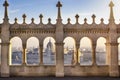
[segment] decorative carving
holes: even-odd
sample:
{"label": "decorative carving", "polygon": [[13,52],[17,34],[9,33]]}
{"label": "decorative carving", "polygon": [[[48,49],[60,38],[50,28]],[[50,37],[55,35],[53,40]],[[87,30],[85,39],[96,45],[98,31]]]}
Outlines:
{"label": "decorative carving", "polygon": [[79,20],[79,15],[77,13],[75,17],[76,19],[76,24],[78,24],[79,23],[78,18]]}
{"label": "decorative carving", "polygon": [[26,22],[25,20],[26,18],[26,14],[23,14],[22,18],[23,16],[23,24],[27,23]]}
{"label": "decorative carving", "polygon": [[42,20],[43,16],[41,13],[39,17],[40,19],[40,23],[43,24]]}
{"label": "decorative carving", "polygon": [[15,23],[13,24],[16,24],[18,19],[16,18],[14,19]]}
{"label": "decorative carving", "polygon": [[92,15],[93,23],[95,23],[95,18],[96,18],[95,14]]}

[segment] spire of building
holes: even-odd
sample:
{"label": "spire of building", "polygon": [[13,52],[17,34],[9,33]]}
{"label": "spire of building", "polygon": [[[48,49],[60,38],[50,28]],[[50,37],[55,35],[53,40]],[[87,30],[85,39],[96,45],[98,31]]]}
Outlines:
{"label": "spire of building", "polygon": [[114,22],[114,15],[113,11],[114,3],[111,1],[109,5],[110,9],[110,14],[109,23]]}
{"label": "spire of building", "polygon": [[58,6],[58,14],[57,19],[61,19],[61,9],[62,5],[60,1],[59,0],[56,6],[57,8]]}
{"label": "spire of building", "polygon": [[9,5],[7,1],[8,0],[5,0],[4,4],[2,5],[5,7],[4,18],[4,22],[8,21],[6,22],[8,22],[9,18],[8,20],[8,9],[7,9]]}

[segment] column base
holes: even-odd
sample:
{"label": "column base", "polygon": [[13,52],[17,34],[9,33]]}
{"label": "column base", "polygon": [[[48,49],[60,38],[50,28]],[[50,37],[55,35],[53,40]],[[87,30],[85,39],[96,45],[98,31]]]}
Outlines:
{"label": "column base", "polygon": [[111,72],[109,73],[110,77],[119,77],[119,72],[117,71],[115,72]]}
{"label": "column base", "polygon": [[8,73],[1,73],[1,77],[10,77],[10,74]]}
{"label": "column base", "polygon": [[64,73],[56,73],[56,77],[64,77]]}
{"label": "column base", "polygon": [[77,63],[74,65],[79,66],[80,66],[80,63]]}

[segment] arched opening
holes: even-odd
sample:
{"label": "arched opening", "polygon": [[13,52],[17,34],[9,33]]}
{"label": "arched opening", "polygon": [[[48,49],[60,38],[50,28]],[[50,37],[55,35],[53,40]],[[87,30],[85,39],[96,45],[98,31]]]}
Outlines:
{"label": "arched opening", "polygon": [[21,65],[22,63],[22,40],[18,37],[13,37],[10,41],[10,50],[9,54],[10,52],[9,59],[10,59],[9,62],[10,65]]}
{"label": "arched opening", "polygon": [[96,61],[97,65],[105,65],[106,63],[106,47],[105,42],[106,44],[106,39],[104,37],[100,37],[97,41],[96,52]]}
{"label": "arched opening", "polygon": [[79,59],[80,65],[92,65],[92,49],[91,40],[87,37],[83,37],[80,42],[80,46]]}
{"label": "arched opening", "polygon": [[64,42],[64,65],[71,65],[75,63],[75,57],[74,59],[75,49],[75,42],[74,38],[70,37],[66,37],[63,42]]}
{"label": "arched opening", "polygon": [[38,65],[40,62],[39,47],[39,40],[35,37],[31,37],[27,40],[27,44],[26,55],[26,59],[27,65]]}
{"label": "arched opening", "polygon": [[43,64],[46,65],[55,65],[56,60],[55,55],[56,55],[55,46],[55,40],[51,37],[47,37],[44,39],[43,46]]}
{"label": "arched opening", "polygon": [[119,42],[118,49],[118,65],[120,65],[120,38],[118,38],[118,44]]}

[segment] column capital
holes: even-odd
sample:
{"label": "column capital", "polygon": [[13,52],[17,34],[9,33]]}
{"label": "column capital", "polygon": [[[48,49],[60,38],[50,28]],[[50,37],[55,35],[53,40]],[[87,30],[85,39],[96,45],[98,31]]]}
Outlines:
{"label": "column capital", "polygon": [[39,44],[40,47],[44,45],[43,44]]}
{"label": "column capital", "polygon": [[78,49],[80,47],[80,43],[76,43],[76,48]]}
{"label": "column capital", "polygon": [[54,44],[59,45],[64,45],[64,43],[62,42],[57,42]]}
{"label": "column capital", "polygon": [[26,43],[24,43],[22,44],[23,48],[26,48]]}

